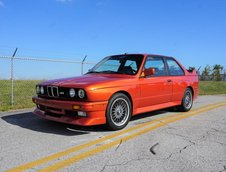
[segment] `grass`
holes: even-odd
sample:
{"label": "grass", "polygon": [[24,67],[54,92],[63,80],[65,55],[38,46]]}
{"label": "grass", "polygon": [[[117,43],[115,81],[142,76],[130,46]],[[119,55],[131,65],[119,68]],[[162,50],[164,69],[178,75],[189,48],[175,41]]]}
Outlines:
{"label": "grass", "polygon": [[14,104],[12,107],[11,102],[11,81],[9,80],[0,80],[0,111],[5,111],[9,110],[18,109],[29,108],[34,107],[34,105],[31,99],[31,97],[35,95],[35,85],[41,81],[37,80],[15,80],[14,83]]}
{"label": "grass", "polygon": [[[36,94],[35,91],[35,85],[41,81],[39,80],[15,80],[14,83],[14,106],[10,105],[10,101],[11,93],[10,94],[11,88],[11,81],[9,80],[0,80],[0,111],[6,111],[16,109],[30,108],[35,106],[34,105],[31,99],[32,96]],[[226,82],[205,81],[201,81],[200,83],[199,81],[199,94],[202,95],[224,94],[226,94]]]}
{"label": "grass", "polygon": [[207,95],[222,94],[226,94],[226,82],[220,81],[200,81],[199,84],[199,95]]}

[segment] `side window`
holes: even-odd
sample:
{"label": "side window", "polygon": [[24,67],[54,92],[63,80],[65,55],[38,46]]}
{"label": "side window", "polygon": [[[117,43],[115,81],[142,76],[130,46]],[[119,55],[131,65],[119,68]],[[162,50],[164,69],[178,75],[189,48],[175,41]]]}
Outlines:
{"label": "side window", "polygon": [[153,76],[165,76],[166,74],[165,65],[163,59],[159,57],[148,57],[144,66],[145,69],[150,68],[154,68],[155,70],[155,75]]}
{"label": "side window", "polygon": [[175,60],[171,59],[166,59],[167,64],[169,68],[169,71],[170,75],[175,76],[179,76],[184,75],[184,71],[182,69],[177,63]]}

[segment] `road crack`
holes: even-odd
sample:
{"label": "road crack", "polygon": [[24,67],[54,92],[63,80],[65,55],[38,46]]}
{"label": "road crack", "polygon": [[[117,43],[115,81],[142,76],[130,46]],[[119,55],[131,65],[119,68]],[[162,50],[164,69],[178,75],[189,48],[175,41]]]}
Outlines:
{"label": "road crack", "polygon": [[187,142],[191,143],[187,145],[175,152],[174,153],[170,153],[168,157],[165,159],[169,160],[170,160],[170,159],[173,155],[180,154],[185,150],[190,147],[196,144],[196,143],[190,140]]}
{"label": "road crack", "polygon": [[190,140],[189,141],[191,144],[188,145],[183,147],[183,148],[179,150],[179,153],[183,153],[181,152],[183,151],[189,147],[192,147],[190,146],[195,145],[195,142],[194,142]]}
{"label": "road crack", "polygon": [[129,161],[124,162],[120,163],[112,164],[105,164],[103,168],[102,168],[100,172],[102,172],[108,167],[114,167],[123,166],[136,161],[149,160],[151,159],[146,157],[144,158],[137,157],[139,158],[129,160]]}
{"label": "road crack", "polygon": [[154,155],[156,155],[156,151],[155,153],[154,148],[158,145],[160,144],[158,143],[154,144],[152,147],[151,145],[150,152]]}
{"label": "road crack", "polygon": [[[101,172],[103,172],[106,168],[107,167],[111,165],[108,165],[108,163],[110,160],[109,158],[108,160],[100,171]],[[115,152],[118,150],[123,141],[123,139],[121,139],[119,144],[118,145],[115,150]]]}
{"label": "road crack", "polygon": [[123,140],[121,138],[120,142],[116,148],[115,151],[117,151],[122,143]]}

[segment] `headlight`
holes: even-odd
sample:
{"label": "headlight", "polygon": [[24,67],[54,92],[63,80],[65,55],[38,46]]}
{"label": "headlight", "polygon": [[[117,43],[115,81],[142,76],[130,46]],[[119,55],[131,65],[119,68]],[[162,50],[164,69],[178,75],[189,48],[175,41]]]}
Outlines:
{"label": "headlight", "polygon": [[79,89],[78,92],[78,97],[81,98],[85,98],[85,91],[83,89]]}
{"label": "headlight", "polygon": [[69,91],[69,94],[71,98],[75,97],[75,91],[72,87]]}
{"label": "headlight", "polygon": [[39,94],[40,93],[40,89],[39,86],[36,86],[36,93]]}
{"label": "headlight", "polygon": [[43,94],[44,94],[44,89],[42,85],[40,88],[40,93]]}

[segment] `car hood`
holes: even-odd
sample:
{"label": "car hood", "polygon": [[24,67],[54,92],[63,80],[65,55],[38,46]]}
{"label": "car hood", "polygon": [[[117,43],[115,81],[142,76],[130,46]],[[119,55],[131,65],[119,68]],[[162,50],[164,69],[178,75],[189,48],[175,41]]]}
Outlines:
{"label": "car hood", "polygon": [[134,83],[134,76],[127,75],[111,74],[87,74],[82,76],[76,77],[67,78],[52,80],[50,80],[42,82],[41,85],[51,85],[63,87],[82,88],[97,89],[102,88],[119,86],[128,85]]}

